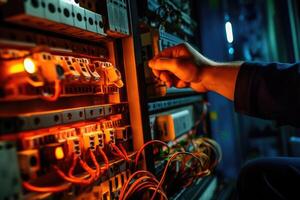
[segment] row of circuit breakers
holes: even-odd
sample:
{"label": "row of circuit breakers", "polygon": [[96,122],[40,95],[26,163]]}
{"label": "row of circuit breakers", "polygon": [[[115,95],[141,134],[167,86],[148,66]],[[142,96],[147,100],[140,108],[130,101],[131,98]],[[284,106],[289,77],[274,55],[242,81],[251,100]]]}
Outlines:
{"label": "row of circuit breakers", "polygon": [[[11,110],[4,109],[1,114],[0,123],[1,138],[0,147],[0,153],[3,157],[0,167],[1,173],[6,175],[1,177],[0,199],[4,199],[12,196],[17,199],[21,198],[30,199],[43,199],[40,195],[46,192],[60,194],[50,188],[35,188],[25,181],[30,181],[31,184],[37,182],[39,186],[43,180],[47,180],[47,185],[57,185],[57,178],[48,178],[54,172],[51,166],[55,166],[62,170],[73,166],[72,176],[82,174],[82,166],[91,165],[94,153],[98,161],[104,153],[104,161],[108,165],[107,169],[112,169],[102,176],[101,183],[96,186],[99,196],[99,188],[104,199],[117,199],[120,188],[130,174],[129,167],[123,161],[109,162],[108,158],[114,161],[117,157],[111,153],[111,149],[117,144],[122,146],[128,153],[132,152],[132,145],[128,115],[128,103],[120,102],[119,93],[124,85],[120,72],[111,62],[83,57],[78,57],[54,54],[45,51],[37,52],[30,52],[26,50],[8,49],[1,49],[0,53],[1,59],[1,72],[5,78],[1,80],[1,105],[15,103],[15,109]],[[30,111],[30,102],[37,99],[45,103],[55,103],[66,99],[86,95],[92,95],[98,97],[99,101],[87,106],[80,106],[63,109],[58,109],[36,112],[26,112],[18,113],[18,104],[28,105]],[[30,192],[22,193],[21,178],[24,187]],[[79,159],[76,165],[82,165],[81,168],[72,163],[75,157]],[[84,198],[88,198],[90,194],[94,197],[95,191],[89,194],[83,193]],[[16,140],[16,143],[6,141]],[[71,187],[67,183],[66,187]],[[86,163],[82,163],[84,159]]]}

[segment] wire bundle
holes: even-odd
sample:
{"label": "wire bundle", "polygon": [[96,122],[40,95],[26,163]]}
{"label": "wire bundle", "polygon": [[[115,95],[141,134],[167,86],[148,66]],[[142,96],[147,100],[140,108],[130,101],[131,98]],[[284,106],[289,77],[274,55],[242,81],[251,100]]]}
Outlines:
{"label": "wire bundle", "polygon": [[[151,200],[154,200],[158,194],[160,199],[167,199],[166,190],[168,190],[168,185],[164,185],[167,179],[180,180],[178,185],[182,187],[186,187],[193,183],[197,179],[209,175],[214,168],[221,159],[221,152],[219,146],[212,140],[205,138],[200,138],[192,141],[195,148],[193,152],[176,152],[169,155],[168,160],[164,168],[163,172],[159,181],[153,174],[149,172],[144,170],[140,170],[133,173],[124,185],[121,192],[119,200],[126,200],[132,198],[137,194],[142,194],[140,192],[149,191],[153,193],[142,193],[145,194],[151,194]],[[170,149],[168,145],[161,141],[157,140],[153,140],[146,143],[142,146],[138,152],[135,160],[135,164],[136,168],[141,154],[145,148],[151,144],[159,144],[167,147],[168,153],[170,153]],[[175,182],[168,180],[168,183],[172,183],[173,186]],[[168,177],[168,171],[172,175]]]}

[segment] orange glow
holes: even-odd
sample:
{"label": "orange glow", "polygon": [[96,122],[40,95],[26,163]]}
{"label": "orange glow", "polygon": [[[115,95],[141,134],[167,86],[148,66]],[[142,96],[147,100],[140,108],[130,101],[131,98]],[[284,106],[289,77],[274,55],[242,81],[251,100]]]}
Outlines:
{"label": "orange glow", "polygon": [[11,65],[9,69],[9,73],[12,74],[14,74],[24,72],[24,65],[21,63],[17,63],[12,65]]}
{"label": "orange glow", "polygon": [[35,64],[33,60],[30,58],[25,58],[24,61],[24,67],[25,71],[31,74],[36,73],[37,69]]}
{"label": "orange glow", "polygon": [[64,154],[63,149],[62,147],[56,147],[55,152],[55,156],[57,160],[60,160],[64,158]]}

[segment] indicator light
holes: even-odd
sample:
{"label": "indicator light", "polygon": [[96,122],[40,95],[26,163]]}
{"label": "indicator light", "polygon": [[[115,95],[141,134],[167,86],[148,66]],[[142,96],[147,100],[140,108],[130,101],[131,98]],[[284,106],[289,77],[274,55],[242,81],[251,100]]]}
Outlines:
{"label": "indicator light", "polygon": [[230,23],[229,21],[225,23],[225,27],[227,40],[228,43],[232,43],[233,41],[233,33],[231,21]]}
{"label": "indicator light", "polygon": [[56,147],[55,152],[55,158],[58,160],[60,160],[64,158],[64,154],[63,149],[62,147]]}
{"label": "indicator light", "polygon": [[36,73],[37,69],[35,64],[33,60],[30,58],[25,58],[24,61],[24,67],[25,71],[31,74]]}

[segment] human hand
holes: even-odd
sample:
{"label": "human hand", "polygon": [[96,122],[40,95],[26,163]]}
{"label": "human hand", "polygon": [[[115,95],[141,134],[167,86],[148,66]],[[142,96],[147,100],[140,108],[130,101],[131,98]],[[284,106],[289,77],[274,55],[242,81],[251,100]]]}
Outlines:
{"label": "human hand", "polygon": [[168,87],[174,86],[180,88],[190,87],[198,92],[206,92],[208,89],[206,85],[207,80],[209,77],[209,72],[211,67],[217,64],[217,63],[208,59],[202,55],[187,43],[183,43],[176,46],[165,49],[156,56],[151,60],[149,62],[149,67],[152,68],[154,75],[164,81]]}
{"label": "human hand", "polygon": [[231,100],[234,99],[235,86],[240,67],[244,63],[240,61],[221,63],[210,60],[198,52],[187,43],[183,43],[176,46],[165,49],[152,59],[149,61],[149,65],[156,77],[158,77],[165,82],[168,87],[174,86],[178,88],[190,87],[198,92],[202,92],[213,91]]}

